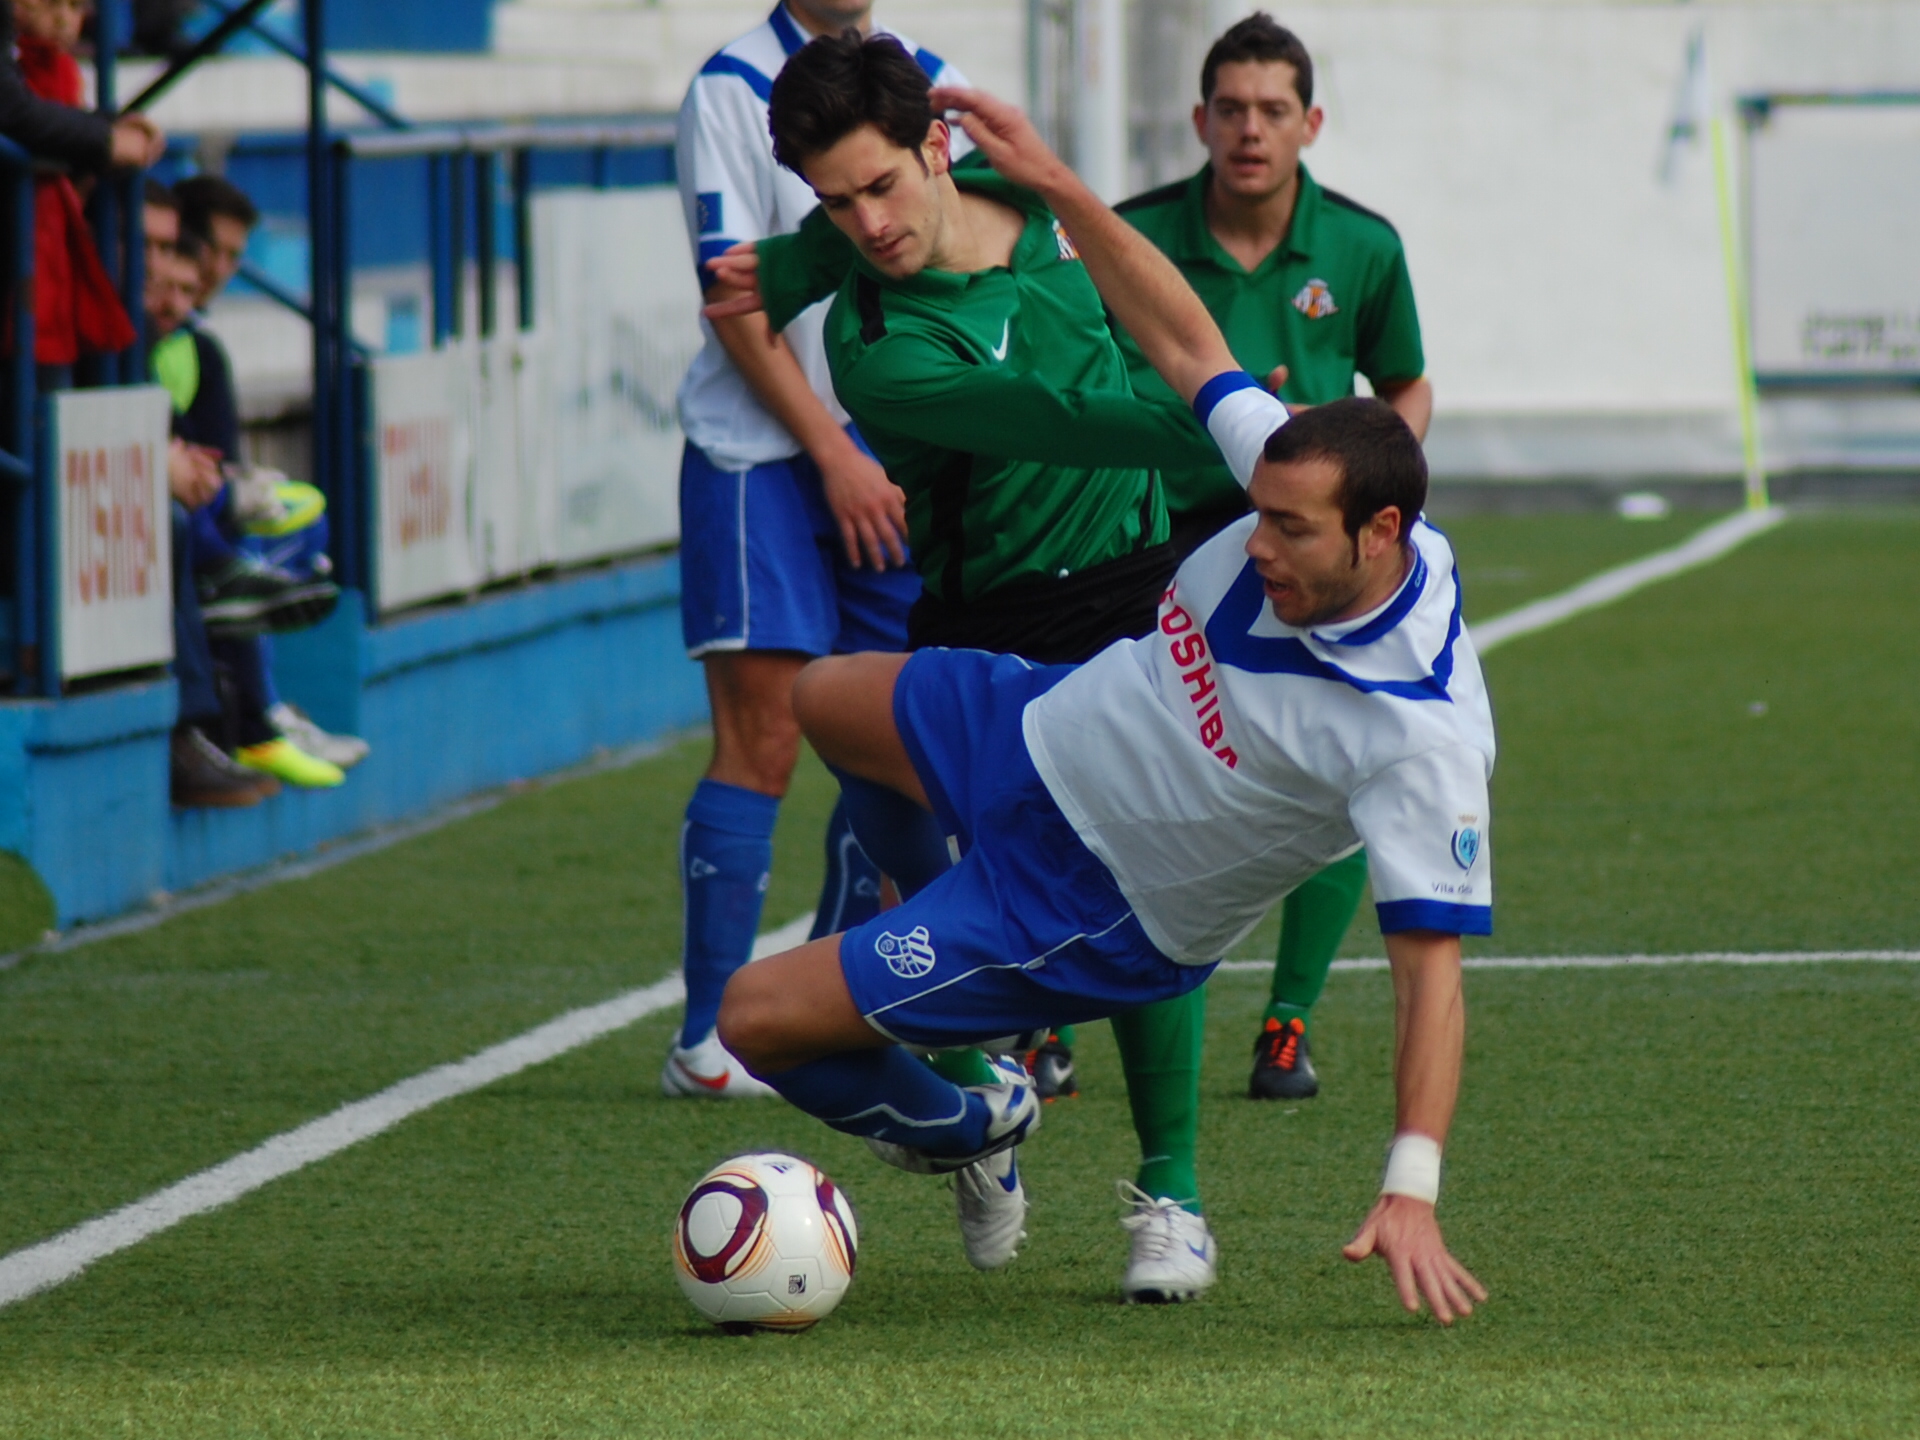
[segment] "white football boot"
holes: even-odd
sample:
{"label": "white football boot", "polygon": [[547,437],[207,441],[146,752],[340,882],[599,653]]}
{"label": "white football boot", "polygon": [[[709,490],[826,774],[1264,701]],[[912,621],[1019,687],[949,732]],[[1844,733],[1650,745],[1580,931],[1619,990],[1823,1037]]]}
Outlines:
{"label": "white football boot", "polygon": [[753,1076],[719,1041],[716,1033],[710,1032],[706,1038],[693,1047],[682,1047],[676,1042],[668,1056],[660,1078],[663,1094],[669,1097],[696,1097],[733,1099],[778,1097],[775,1090]]}
{"label": "white football boot", "polygon": [[1177,1200],[1151,1197],[1130,1181],[1120,1180],[1115,1189],[1131,1212],[1120,1219],[1121,1226],[1132,1234],[1131,1254],[1122,1285],[1127,1303],[1176,1303],[1196,1298],[1215,1283],[1217,1276],[1217,1246],[1204,1217],[1183,1208]]}
{"label": "white football boot", "polygon": [[991,1270],[1003,1267],[1016,1257],[1019,1245],[1027,1238],[1024,1226],[1028,1204],[1017,1166],[1016,1149],[1008,1148],[953,1173],[953,1184],[962,1239],[967,1259],[976,1269]]}
{"label": "white football boot", "polygon": [[1018,1059],[1005,1055],[990,1055],[987,1060],[1003,1078],[991,1084],[962,1087],[986,1100],[990,1116],[986,1145],[978,1152],[962,1156],[933,1155],[907,1146],[869,1137],[866,1142],[871,1151],[884,1162],[912,1173],[931,1174],[951,1173],[965,1169],[1020,1144],[1039,1128],[1042,1113],[1032,1077]]}

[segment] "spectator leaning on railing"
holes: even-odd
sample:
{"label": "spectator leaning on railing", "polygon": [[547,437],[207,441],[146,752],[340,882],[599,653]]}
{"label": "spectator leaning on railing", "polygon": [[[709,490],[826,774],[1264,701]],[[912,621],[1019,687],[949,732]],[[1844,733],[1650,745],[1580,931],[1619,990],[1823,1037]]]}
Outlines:
{"label": "spectator leaning on railing", "polygon": [[166,147],[163,132],[144,115],[125,115],[116,119],[47,100],[33,93],[25,81],[15,57],[15,23],[12,8],[0,4],[0,134],[38,157],[62,161],[78,169],[146,168],[157,162]]}
{"label": "spectator leaning on railing", "polygon": [[[42,366],[70,366],[83,354],[114,353],[132,344],[137,334],[99,257],[73,180],[64,174],[40,174],[35,181],[36,231],[35,274],[35,358]],[[18,29],[17,63],[28,88],[45,100],[77,109],[83,102],[83,79],[73,55],[89,8],[82,0],[14,0],[13,10]]]}

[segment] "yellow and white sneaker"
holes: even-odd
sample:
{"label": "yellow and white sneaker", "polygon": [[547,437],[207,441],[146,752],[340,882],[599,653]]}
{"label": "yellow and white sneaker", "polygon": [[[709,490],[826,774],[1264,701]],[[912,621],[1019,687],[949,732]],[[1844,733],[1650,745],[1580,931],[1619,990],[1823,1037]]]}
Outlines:
{"label": "yellow and white sneaker", "polygon": [[272,740],[240,748],[236,757],[241,764],[252,770],[274,776],[288,783],[304,788],[333,788],[343,783],[345,776],[340,767],[308,754],[282,736]]}
{"label": "yellow and white sneaker", "polygon": [[777,1092],[750,1074],[740,1062],[727,1051],[713,1032],[693,1048],[673,1045],[662,1072],[661,1083],[663,1094],[671,1098],[777,1098]]}

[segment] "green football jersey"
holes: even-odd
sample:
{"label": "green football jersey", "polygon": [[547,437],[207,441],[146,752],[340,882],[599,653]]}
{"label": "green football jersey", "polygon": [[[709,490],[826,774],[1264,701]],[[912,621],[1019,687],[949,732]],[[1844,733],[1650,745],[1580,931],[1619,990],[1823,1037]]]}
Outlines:
{"label": "green football jersey", "polygon": [[928,269],[906,279],[889,279],[870,266],[820,209],[796,233],[759,242],[760,284],[770,322],[780,329],[809,304],[838,289],[825,329],[825,346],[838,397],[891,477],[905,492],[910,544],[929,593],[956,604],[1019,580],[1072,575],[1167,539],[1168,523],[1155,470],[1220,463],[1214,442],[1169,388],[1150,401],[1136,396],[1098,294],[1067,235],[1041,200],[981,165],[955,169],[955,184],[1007,204],[1027,218],[1009,265],[968,274]]}
{"label": "green football jersey", "polygon": [[[1407,264],[1398,235],[1386,220],[1316,183],[1303,164],[1295,209],[1286,238],[1250,272],[1220,246],[1208,227],[1204,205],[1212,169],[1121,203],[1116,209],[1176,264],[1218,323],[1237,361],[1261,380],[1283,363],[1291,372],[1279,395],[1290,403],[1317,405],[1353,394],[1356,371],[1376,384],[1417,379],[1425,372],[1420,331]],[[1243,495],[1223,462],[1164,475],[1169,509],[1175,514],[1232,504]],[[1135,388],[1144,396],[1171,395],[1132,340],[1121,334]]]}

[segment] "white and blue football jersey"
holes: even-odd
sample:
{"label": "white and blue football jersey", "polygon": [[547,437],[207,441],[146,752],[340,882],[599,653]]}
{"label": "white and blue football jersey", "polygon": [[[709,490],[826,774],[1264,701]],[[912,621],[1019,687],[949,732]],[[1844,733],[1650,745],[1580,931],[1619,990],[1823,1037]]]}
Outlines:
{"label": "white and blue football jersey", "polygon": [[[818,202],[804,179],[774,161],[767,118],[772,83],[787,59],[811,37],[778,5],[767,21],[715,53],[691,83],[678,115],[675,159],[679,188],[702,290],[710,283],[707,262],[734,244],[793,231]],[[704,344],[679,388],[679,415],[684,434],[722,470],[738,471],[792,457],[802,448],[778,421],[762,407],[703,319]],[[834,395],[821,338],[829,300],[808,309],[783,332],[812,387],[841,425],[848,419]],[[875,33],[891,34],[913,55],[936,84],[965,85],[964,75],[932,53],[876,23]],[[971,149],[971,141],[955,126],[952,143],[956,158]]]}
{"label": "white and blue football jersey", "polygon": [[[1457,569],[1448,540],[1422,519],[1412,528],[1412,565],[1397,592],[1373,612],[1336,624],[1300,630],[1278,620],[1244,546],[1258,517],[1248,516],[1203,545],[1178,569],[1150,636],[1116,643],[1026,708],[1023,730],[1037,770],[1077,833],[1112,872],[1154,944],[1177,961],[1207,964],[1229,951],[1280,898],[1329,863],[1365,844],[1381,929],[1489,934],[1492,900],[1488,784],[1495,756],[1494,726],[1477,657],[1462,623]],[[1280,403],[1256,388],[1231,395],[1207,418],[1241,484],[1247,484],[1266,439],[1286,418]]]}

